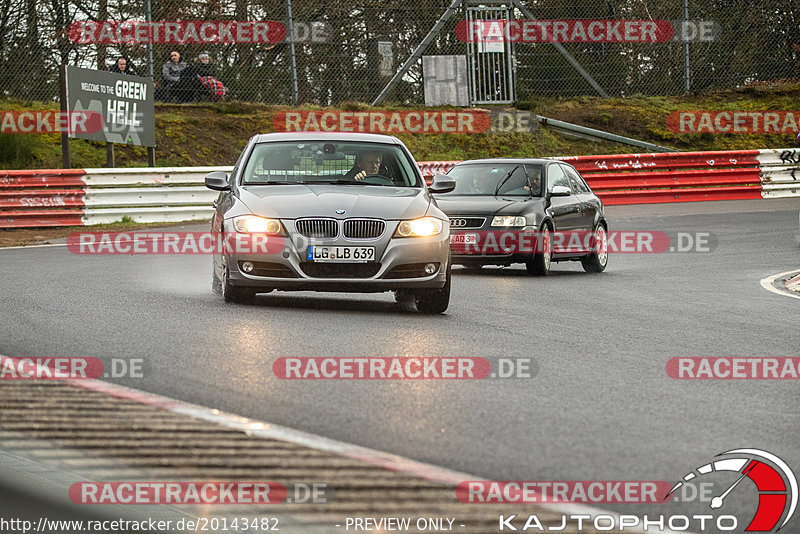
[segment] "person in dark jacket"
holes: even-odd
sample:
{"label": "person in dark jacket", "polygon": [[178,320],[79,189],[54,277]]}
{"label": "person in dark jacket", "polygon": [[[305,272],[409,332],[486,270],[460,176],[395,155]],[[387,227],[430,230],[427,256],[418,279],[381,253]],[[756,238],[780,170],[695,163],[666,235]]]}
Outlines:
{"label": "person in dark jacket", "polygon": [[128,75],[138,75],[131,66],[127,58],[123,56],[119,56],[116,60],[114,65],[110,66],[108,70],[112,72]]}
{"label": "person in dark jacket", "polygon": [[181,55],[178,51],[174,50],[170,52],[170,59],[162,66],[162,77],[164,81],[173,84],[178,83],[180,80],[181,73],[186,67],[186,63],[182,61]]}
{"label": "person in dark jacket", "polygon": [[162,67],[162,84],[157,93],[156,99],[161,100],[172,100],[187,101],[185,90],[181,85],[181,74],[186,68],[186,63],[182,61],[181,54],[176,50],[170,51],[170,58]]}

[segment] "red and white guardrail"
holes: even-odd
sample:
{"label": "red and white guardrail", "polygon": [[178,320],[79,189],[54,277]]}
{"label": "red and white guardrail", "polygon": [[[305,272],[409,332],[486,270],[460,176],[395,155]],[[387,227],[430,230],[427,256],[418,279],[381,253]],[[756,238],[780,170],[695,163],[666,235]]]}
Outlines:
{"label": "red and white guardrail", "polygon": [[188,168],[144,168],[65,170],[0,171],[0,228],[90,225],[115,222],[126,216],[137,222],[165,222],[209,219],[212,213],[211,203],[219,194],[204,187],[204,176],[215,169],[231,173],[232,167],[192,167]]}
{"label": "red and white guardrail", "polygon": [[[144,168],[65,170],[0,171],[0,228],[87,225],[115,222],[126,216],[137,222],[164,222],[209,219],[212,213],[211,202],[218,194],[203,187],[204,174],[217,170],[231,173],[232,167],[191,167],[187,168]],[[736,151],[600,155],[551,158],[569,162],[579,170],[593,189],[607,205],[764,198],[800,197],[800,149]],[[429,181],[433,175],[447,172],[457,161],[418,162],[422,175]]]}

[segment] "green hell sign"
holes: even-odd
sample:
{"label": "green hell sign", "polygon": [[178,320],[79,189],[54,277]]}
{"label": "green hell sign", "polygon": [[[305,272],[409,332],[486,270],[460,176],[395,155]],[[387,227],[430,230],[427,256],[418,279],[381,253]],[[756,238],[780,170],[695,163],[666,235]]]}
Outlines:
{"label": "green hell sign", "polygon": [[102,128],[95,132],[70,132],[69,137],[105,142],[155,147],[155,142],[153,84],[153,79],[68,66],[65,68],[66,106],[68,112],[97,112],[102,118]]}

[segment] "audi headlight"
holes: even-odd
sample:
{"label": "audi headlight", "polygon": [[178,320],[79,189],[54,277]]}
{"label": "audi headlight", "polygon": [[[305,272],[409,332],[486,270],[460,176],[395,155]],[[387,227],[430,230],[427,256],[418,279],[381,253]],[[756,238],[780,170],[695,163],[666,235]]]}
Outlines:
{"label": "audi headlight", "polygon": [[249,215],[234,218],[234,225],[237,231],[241,233],[275,235],[285,235],[282,223],[278,220]]}
{"label": "audi headlight", "polygon": [[492,218],[491,226],[504,227],[522,227],[526,226],[527,222],[525,217],[521,216],[496,216]]}
{"label": "audi headlight", "polygon": [[418,219],[408,220],[400,222],[395,233],[395,237],[428,237],[438,235],[443,230],[443,221],[434,217],[423,217]]}

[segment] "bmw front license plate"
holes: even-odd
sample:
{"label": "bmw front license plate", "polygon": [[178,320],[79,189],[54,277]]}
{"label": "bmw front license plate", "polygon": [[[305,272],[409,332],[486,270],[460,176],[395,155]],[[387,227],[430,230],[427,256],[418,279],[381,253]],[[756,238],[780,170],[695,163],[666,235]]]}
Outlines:
{"label": "bmw front license plate", "polygon": [[326,246],[307,246],[307,260],[317,262],[365,263],[375,260],[375,247]]}

